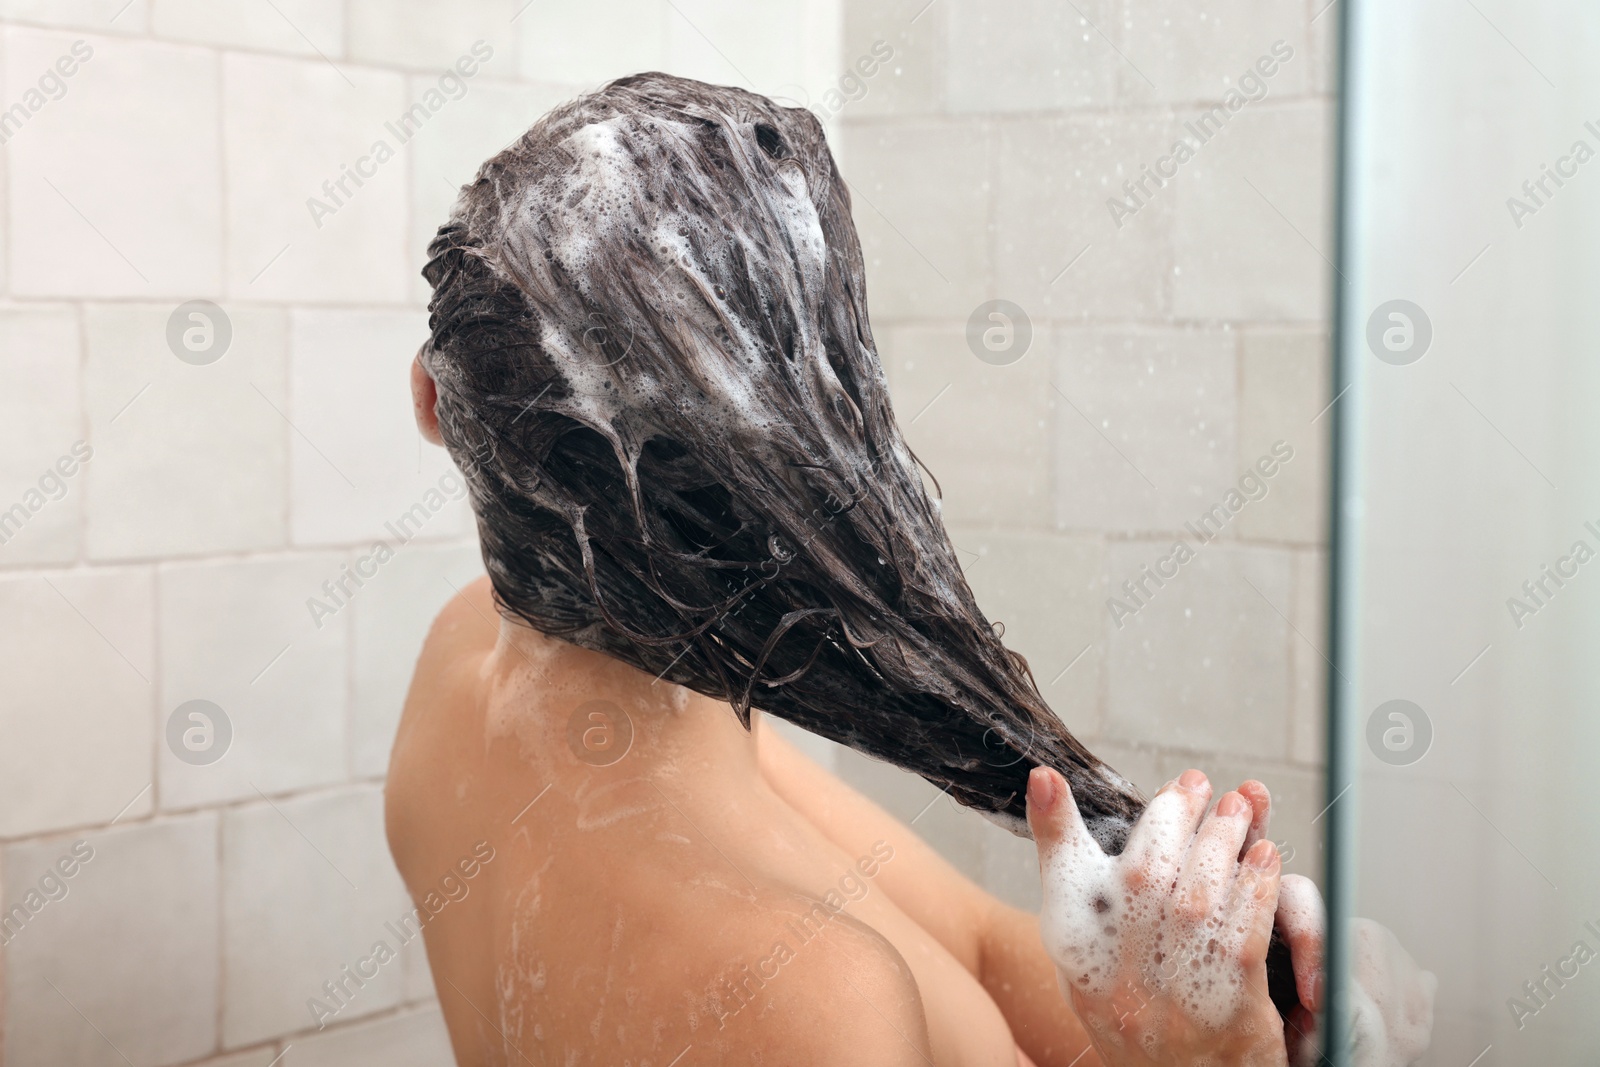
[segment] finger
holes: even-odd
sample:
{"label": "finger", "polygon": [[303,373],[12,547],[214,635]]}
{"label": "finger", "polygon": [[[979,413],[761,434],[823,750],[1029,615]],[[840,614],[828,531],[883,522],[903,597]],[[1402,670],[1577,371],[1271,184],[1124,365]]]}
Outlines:
{"label": "finger", "polygon": [[1062,862],[1072,863],[1074,859],[1103,855],[1098,844],[1089,834],[1066,781],[1059,773],[1041,765],[1030,772],[1027,791],[1027,818],[1037,846],[1042,866],[1060,854]]}
{"label": "finger", "polygon": [[1302,1005],[1312,1012],[1320,1012],[1323,1007],[1323,969],[1326,923],[1325,909],[1321,896],[1314,883],[1301,875],[1288,875],[1283,878],[1276,911],[1276,925],[1290,949],[1298,996]]}
{"label": "finger", "polygon": [[[1239,786],[1238,791],[1252,806],[1252,821],[1242,848],[1246,851],[1258,841],[1266,838],[1269,826],[1271,811],[1271,797],[1266,785],[1256,780],[1247,780]],[[1242,850],[1239,859],[1244,854]]]}
{"label": "finger", "polygon": [[1043,897],[1040,915],[1040,937],[1046,952],[1059,969],[1061,980],[1076,992],[1104,993],[1115,976],[1115,937],[1108,937],[1106,912],[1115,907],[1114,863],[1088,833],[1066,780],[1052,769],[1037,767],[1030,773],[1027,794],[1027,816],[1038,848]]}
{"label": "finger", "polygon": [[1124,849],[1122,865],[1126,873],[1129,887],[1136,891],[1148,884],[1165,889],[1176,881],[1191,840],[1211,798],[1211,785],[1202,772],[1191,768],[1161,789],[1137,822]]}
{"label": "finger", "polygon": [[1280,894],[1281,862],[1276,846],[1271,841],[1260,841],[1247,851],[1238,868],[1238,875],[1233,884],[1227,927],[1236,939],[1237,957],[1254,983],[1265,989],[1265,962]]}
{"label": "finger", "polygon": [[1220,798],[1215,810],[1204,819],[1190,846],[1177,882],[1174,903],[1175,914],[1190,923],[1197,924],[1224,909],[1235,883],[1241,847],[1252,821],[1252,807],[1240,793],[1230,791]]}

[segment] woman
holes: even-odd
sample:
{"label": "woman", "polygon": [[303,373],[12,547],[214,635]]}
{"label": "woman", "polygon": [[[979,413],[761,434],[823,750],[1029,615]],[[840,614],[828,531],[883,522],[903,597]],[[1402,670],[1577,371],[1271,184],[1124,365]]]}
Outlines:
{"label": "woman", "polygon": [[[1287,890],[1302,906],[1279,909],[1279,859],[1264,835],[1270,801],[1258,782],[1218,798],[1198,770],[1167,786],[1136,825],[1144,799],[1073,739],[975,607],[914,461],[895,426],[866,317],[860,254],[844,189],[814,117],[747,93],[654,74],[625,79],[552,112],[478,172],[430,248],[432,335],[412,370],[419,428],[448,447],[470,483],[489,577],[445,608],[423,651],[393,755],[388,791],[390,847],[424,913],[430,961],[460,1063],[1089,1063],[1179,1063],[1284,1063],[1289,1051],[1264,966],[1275,917],[1295,956],[1293,1036],[1319,1008],[1320,922],[1308,882]],[[914,771],[1039,843],[1046,879],[1047,957],[1036,921],[985,896],[891,819],[778,741],[756,707]],[[432,887],[472,868],[466,893],[433,907]]]}

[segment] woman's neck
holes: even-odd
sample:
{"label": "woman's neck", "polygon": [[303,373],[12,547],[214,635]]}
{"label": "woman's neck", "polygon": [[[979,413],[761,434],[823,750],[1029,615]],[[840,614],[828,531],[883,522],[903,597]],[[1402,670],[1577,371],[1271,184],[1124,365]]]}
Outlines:
{"label": "woman's neck", "polygon": [[525,755],[558,775],[582,775],[599,767],[612,767],[650,777],[699,773],[714,768],[718,777],[757,772],[754,740],[727,704],[650,675],[612,657],[545,635],[521,622],[502,618],[498,642],[483,667],[490,732],[516,734]]}

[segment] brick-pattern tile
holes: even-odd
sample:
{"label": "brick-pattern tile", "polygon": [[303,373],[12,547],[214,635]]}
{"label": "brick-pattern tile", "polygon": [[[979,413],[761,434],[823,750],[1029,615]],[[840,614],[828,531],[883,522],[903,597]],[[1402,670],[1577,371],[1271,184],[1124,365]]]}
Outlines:
{"label": "brick-pattern tile", "polygon": [[[216,55],[208,50],[183,45],[12,27],[4,29],[6,99],[16,101],[50,75],[62,86],[8,140],[10,286],[15,294],[42,297],[215,297],[222,289],[223,199],[219,152],[219,92]],[[63,56],[76,72],[60,78]]]}
{"label": "brick-pattern tile", "polygon": [[153,576],[144,568],[53,571],[0,576],[0,617],[9,620],[0,647],[0,675],[6,679],[6,699],[0,702],[0,723],[11,742],[0,747],[0,836],[13,837],[68,827],[108,823],[129,805],[126,818],[145,814],[151,807],[154,683],[156,673],[153,640]]}
{"label": "brick-pattern tile", "polygon": [[16,930],[7,932],[5,1061],[19,1066],[69,1064],[177,1063],[202,1056],[217,1047],[216,1019],[220,984],[218,941],[218,815],[201,814],[7,846],[2,853],[6,908],[21,904],[33,915]]}
{"label": "brick-pattern tile", "polygon": [[86,479],[84,455],[93,463],[93,448],[84,429],[80,387],[80,348],[77,316],[69,309],[51,306],[0,309],[0,348],[7,352],[8,384],[0,399],[0,540],[0,566],[72,562],[79,554]]}
{"label": "brick-pattern tile", "polygon": [[[381,789],[373,785],[304,797],[267,800],[229,810],[223,815],[222,840],[223,961],[228,975],[223,1012],[225,1044],[238,1046],[280,1034],[343,1023],[392,1008],[402,1000],[403,972],[400,960],[391,960],[358,987],[342,971],[371,956],[375,942],[397,940],[384,925],[404,912],[410,903],[388,854],[383,828]],[[324,990],[324,983],[346,981],[345,993],[336,998]],[[307,1002],[316,997],[329,1014],[313,1014]]]}
{"label": "brick-pattern tile", "polygon": [[[88,352],[86,394],[95,459],[86,465],[88,553],[94,559],[154,558],[281,548],[285,543],[289,438],[294,434],[286,419],[287,316],[279,309],[247,306],[184,312],[178,302],[90,305],[83,314]],[[196,366],[176,356],[168,338],[174,316],[181,330],[200,330],[193,343],[205,344],[203,331],[209,328],[214,346],[225,329],[232,335],[217,361]]]}
{"label": "brick-pattern tile", "polygon": [[[9,376],[0,404],[0,704],[0,873],[11,905],[80,837],[97,853],[5,948],[4,1062],[236,1067],[447,1063],[451,1057],[421,943],[413,943],[320,1032],[305,1002],[407,905],[384,844],[380,780],[417,648],[434,610],[480,570],[470,514],[443,451],[422,445],[412,424],[406,368],[426,329],[425,246],[478,166],[558,101],[615,77],[653,68],[752,88],[820,114],[852,194],[878,342],[903,428],[943,486],[945,516],[977,600],[1030,662],[1045,697],[1092,749],[1148,792],[1191,763],[1227,785],[1254,775],[1273,787],[1291,872],[1316,873],[1325,678],[1322,407],[1326,404],[1326,155],[1335,17],[1315,2],[1039,0],[606,0],[577,4],[492,0],[0,0],[5,101],[41,94],[3,133],[0,334]],[[1014,905],[1038,905],[1034,849],[898,770],[809,737],[806,750],[903,819],[978,882]],[[1279,438],[1296,458],[1173,578],[1126,617],[1107,607]],[[1280,39],[1295,52],[1174,174],[1155,179],[1179,140]],[[1006,367],[981,362],[965,339],[969,317],[994,298],[1016,302],[1030,319],[1032,347]],[[223,306],[231,348],[205,366],[179,359],[166,338],[173,310],[197,298]],[[232,736],[216,763],[183,760],[168,721],[193,698],[222,707]],[[380,539],[396,551],[374,574],[355,571]],[[482,40],[471,75],[443,73]],[[1460,798],[1435,790],[1421,801],[1445,811]],[[50,79],[81,40],[71,76]]]}

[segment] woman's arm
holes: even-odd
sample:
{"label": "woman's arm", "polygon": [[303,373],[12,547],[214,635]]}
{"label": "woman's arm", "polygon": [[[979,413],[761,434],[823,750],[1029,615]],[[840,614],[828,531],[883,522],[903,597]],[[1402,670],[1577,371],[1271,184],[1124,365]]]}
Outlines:
{"label": "woman's arm", "polygon": [[970,881],[897,819],[804,756],[756,716],[755,726],[760,767],[772,788],[831,840],[852,855],[865,854],[877,840],[891,841],[895,849],[895,863],[883,866],[875,880],[894,903],[954,955],[986,989],[1006,1019],[1020,1048],[1040,1067],[1099,1067],[1100,1061],[1088,1048],[1088,1037],[1059,990],[1055,968],[1044,952],[1036,917],[1007,906]]}

